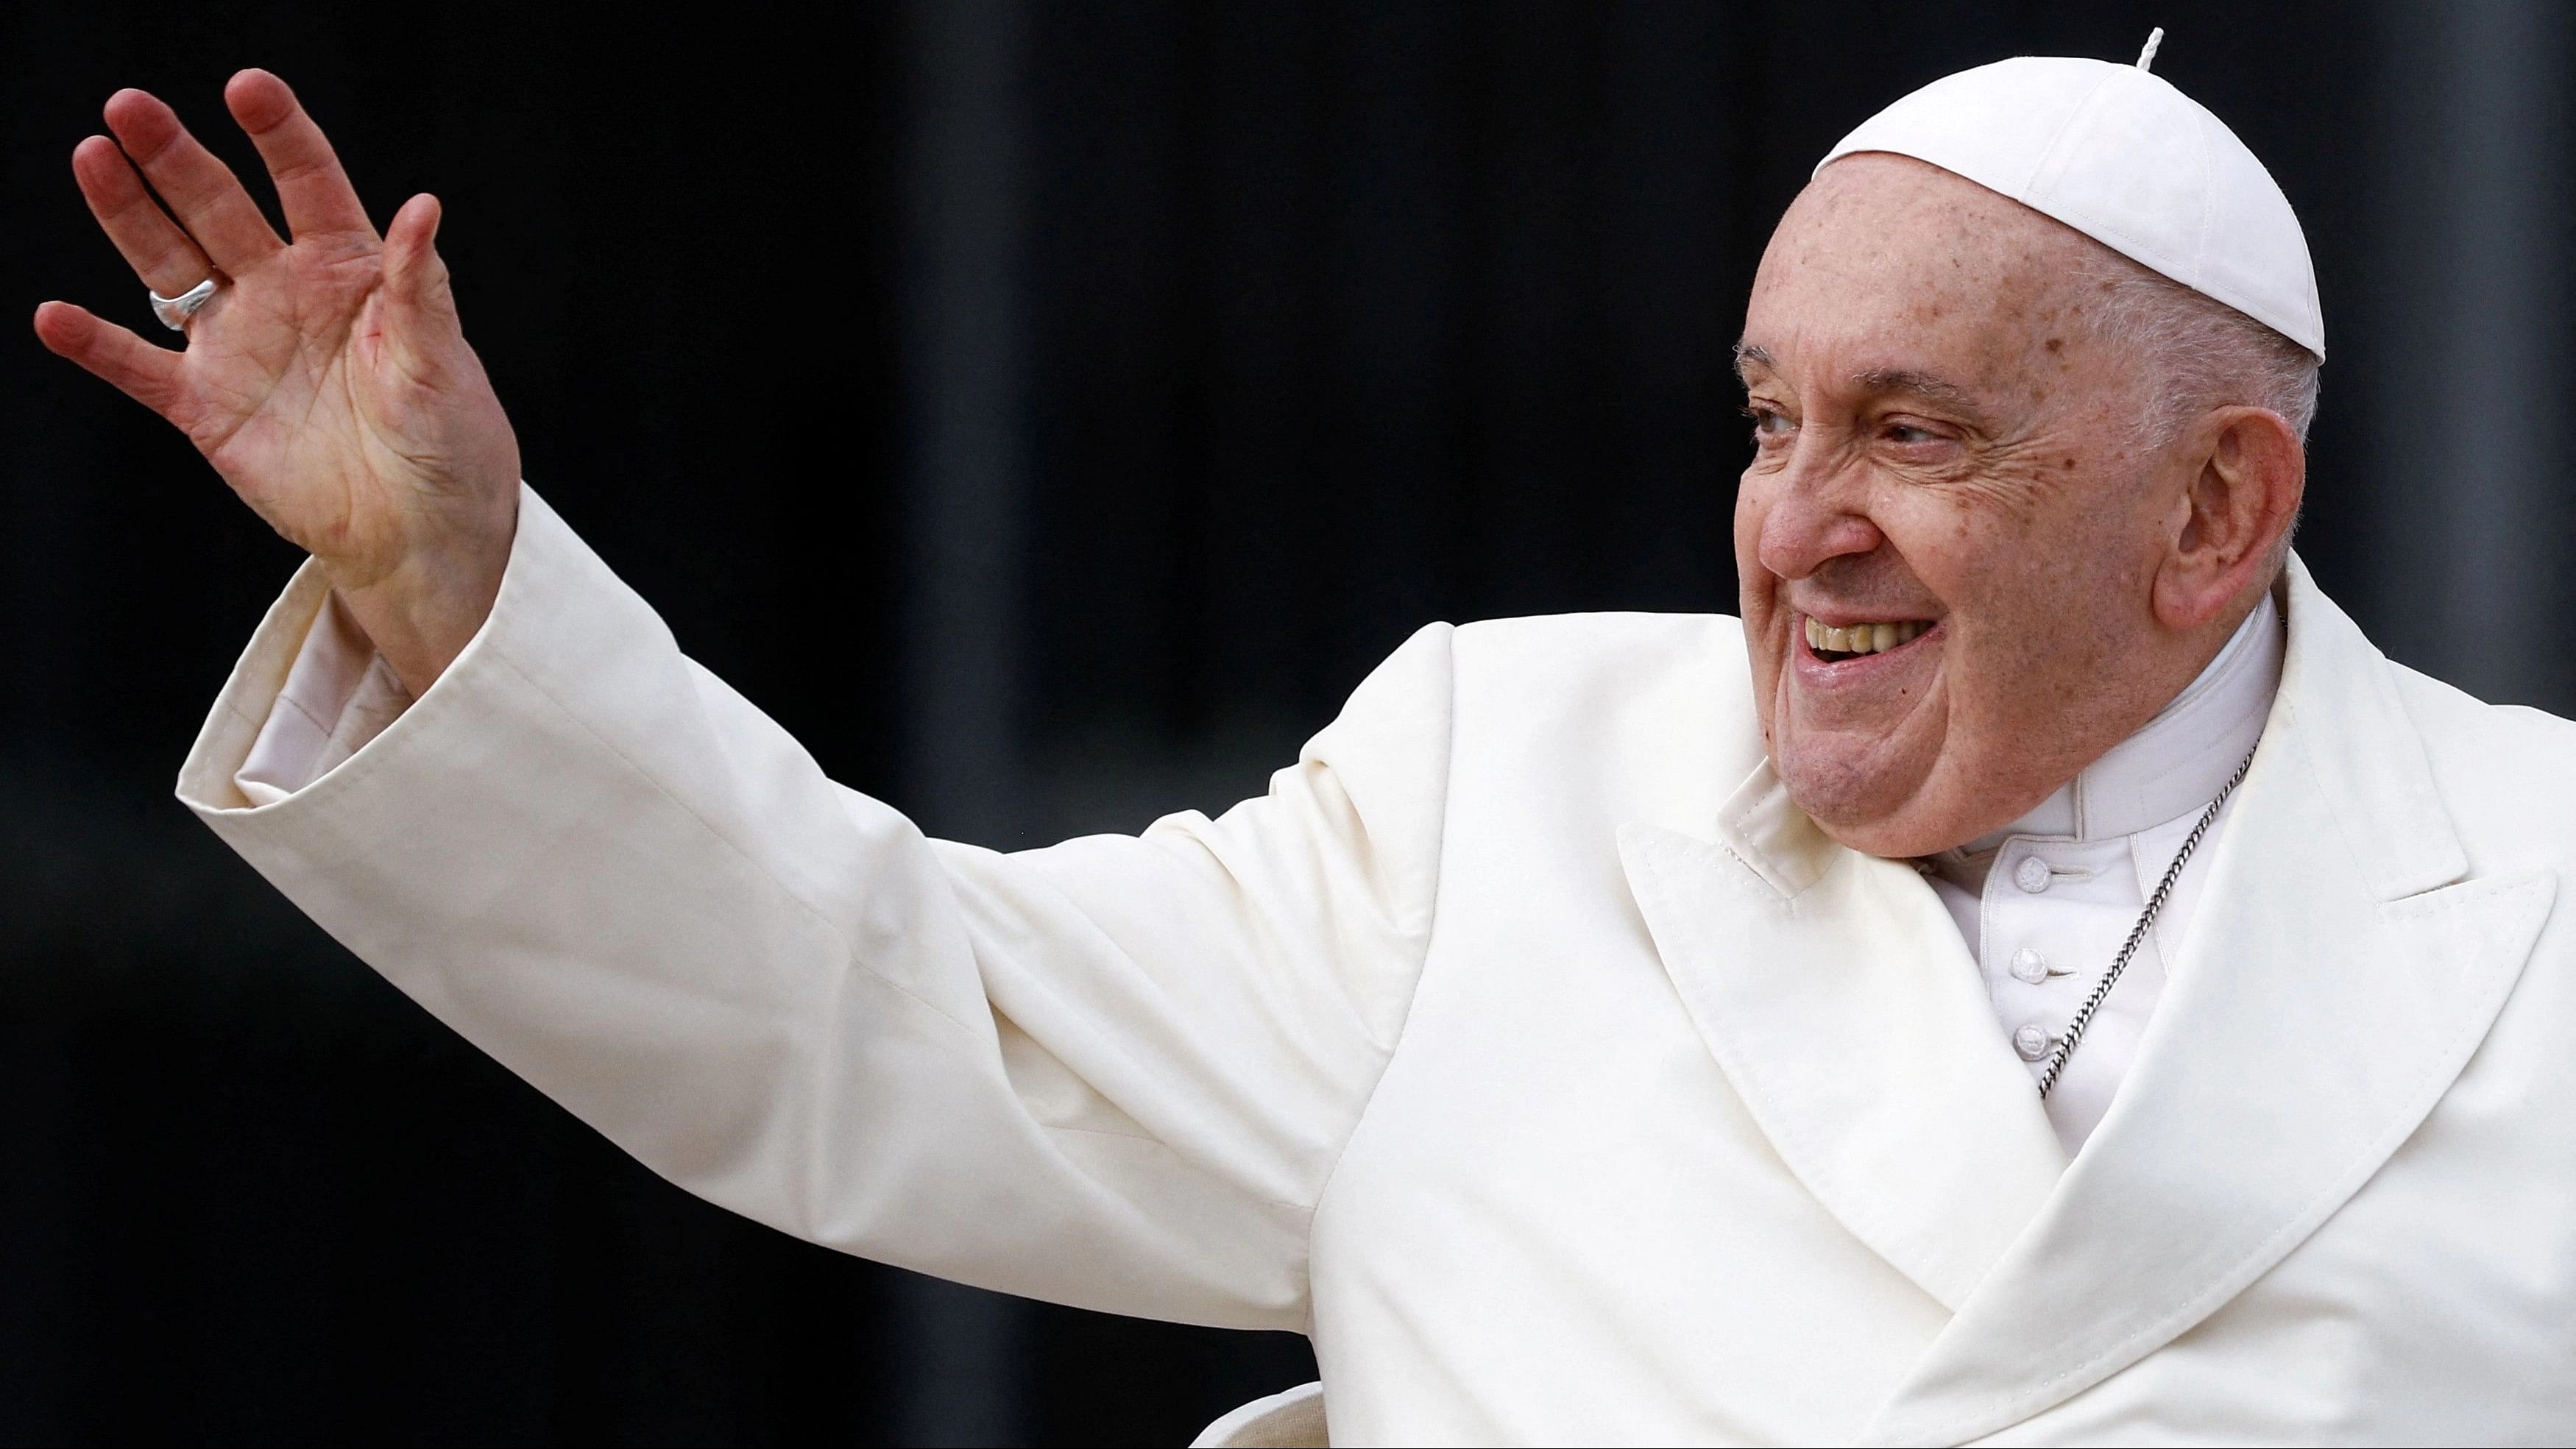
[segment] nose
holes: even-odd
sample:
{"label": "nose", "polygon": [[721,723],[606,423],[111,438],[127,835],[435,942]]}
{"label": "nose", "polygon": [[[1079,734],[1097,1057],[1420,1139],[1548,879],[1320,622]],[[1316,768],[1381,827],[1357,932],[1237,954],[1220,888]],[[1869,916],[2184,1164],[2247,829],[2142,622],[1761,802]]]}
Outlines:
{"label": "nose", "polygon": [[1834,558],[1870,554],[1886,540],[1865,512],[1863,495],[1846,472],[1829,468],[1811,468],[1794,463],[1773,479],[1757,540],[1757,560],[1766,571],[1786,581],[1806,578]]}

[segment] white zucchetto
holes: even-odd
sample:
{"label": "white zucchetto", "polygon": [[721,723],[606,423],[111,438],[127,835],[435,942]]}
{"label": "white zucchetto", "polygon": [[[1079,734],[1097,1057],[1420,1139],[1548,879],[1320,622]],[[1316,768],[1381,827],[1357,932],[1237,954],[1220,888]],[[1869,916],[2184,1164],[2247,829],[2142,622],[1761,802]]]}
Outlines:
{"label": "white zucchetto", "polygon": [[2148,70],[2154,41],[2134,67],[2078,57],[2017,57],[1946,76],[1896,101],[1846,136],[1815,168],[1856,152],[1888,152],[1922,160],[2007,196],[2267,325],[2323,359],[2323,322],[2313,268],[2300,225],[2284,193],[2248,147],[2209,111]]}

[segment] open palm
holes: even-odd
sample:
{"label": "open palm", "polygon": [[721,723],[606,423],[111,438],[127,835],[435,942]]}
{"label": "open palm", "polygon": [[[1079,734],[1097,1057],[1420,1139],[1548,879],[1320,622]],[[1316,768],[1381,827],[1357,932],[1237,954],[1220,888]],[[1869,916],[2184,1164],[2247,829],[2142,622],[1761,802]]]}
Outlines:
{"label": "open palm", "polygon": [[320,131],[276,76],[246,70],[227,87],[227,105],[261,151],[294,240],[280,239],[233,174],[185,130],[168,106],[141,91],[120,91],[105,108],[113,139],[91,136],[74,151],[74,173],[101,226],[151,289],[174,297],[212,276],[221,284],[188,325],[185,350],[167,350],[69,303],[46,303],[35,322],[45,344],[125,391],[187,434],[236,492],[283,536],[321,559],[345,603],[413,687],[425,687],[479,625],[506,564],[519,471],[515,437],[458,323],[444,265],[433,248],[440,207],[431,196],[413,197],[379,238]]}

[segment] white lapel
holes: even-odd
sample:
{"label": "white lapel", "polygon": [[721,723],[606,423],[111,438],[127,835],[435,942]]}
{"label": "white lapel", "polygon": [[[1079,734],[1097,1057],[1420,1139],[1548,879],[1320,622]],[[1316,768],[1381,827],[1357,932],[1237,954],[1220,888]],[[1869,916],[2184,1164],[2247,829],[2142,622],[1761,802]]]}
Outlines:
{"label": "white lapel", "polygon": [[2066,1163],[2022,1066],[2002,1040],[1975,966],[1936,896],[1910,866],[1867,857],[1832,843],[1795,807],[1765,762],[1721,810],[1718,844],[1634,822],[1619,832],[1623,866],[1665,966],[1695,1024],[1745,1105],[1793,1173],[1847,1229],[1943,1305],[1955,1310],[2039,1210]]}
{"label": "white lapel", "polygon": [[2552,872],[2474,878],[2385,661],[2294,560],[2287,584],[2289,647],[2281,690],[2169,985],[2114,1105],[2025,1237],[2010,1247],[1864,1434],[1863,1443],[1953,1444],[1995,1432],[2060,1403],[2151,1353],[2214,1312],[2290,1252],[2362,1185],[2426,1116],[2477,1047],[2517,978],[2555,895]]}

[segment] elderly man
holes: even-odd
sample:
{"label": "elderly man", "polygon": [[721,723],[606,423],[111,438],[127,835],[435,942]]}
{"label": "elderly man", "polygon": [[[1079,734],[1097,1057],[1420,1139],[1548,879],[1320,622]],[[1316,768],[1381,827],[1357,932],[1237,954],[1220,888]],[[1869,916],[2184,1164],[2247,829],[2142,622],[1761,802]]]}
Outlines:
{"label": "elderly man", "polygon": [[2477,702],[2382,658],[2288,553],[2323,337],[2304,241],[2271,178],[2220,123],[2140,65],[2027,58],[1953,76],[1897,104],[1839,146],[1781,222],[1755,282],[1739,353],[1757,447],[1736,505],[1742,617],[1580,616],[1427,627],[1375,672],[1263,799],[1013,856],[924,838],[894,809],[836,786],[758,710],[678,653],[659,621],[520,480],[514,437],[459,329],[423,196],[377,237],[318,130],[275,77],[246,71],[226,93],[277,182],[291,244],[158,100],[122,92],[74,159],[84,194],[188,343],[173,353],[59,302],[37,314],[42,338],[184,429],[247,503],[313,556],[260,627],[183,771],[181,795],[304,909],[431,1010],[674,1181],[793,1234],[963,1281],[1122,1313],[1311,1333],[1326,1383],[1220,1426],[1236,1442],[1383,1442],[2546,1441],[2576,1437],[2576,932],[2553,912],[2576,846],[2562,722]]}

